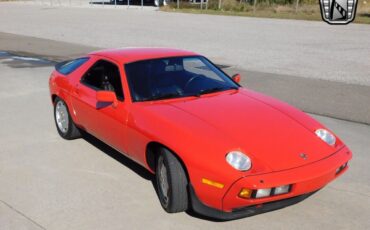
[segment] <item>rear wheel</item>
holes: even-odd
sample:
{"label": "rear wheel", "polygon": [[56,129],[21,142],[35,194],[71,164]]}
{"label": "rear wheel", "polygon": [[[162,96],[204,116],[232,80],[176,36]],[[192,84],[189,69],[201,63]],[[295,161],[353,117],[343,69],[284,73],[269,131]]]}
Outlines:
{"label": "rear wheel", "polygon": [[81,135],[79,130],[74,123],[69,113],[68,107],[67,106],[65,102],[61,99],[57,97],[55,100],[54,107],[54,116],[57,129],[60,136],[65,139],[69,140],[79,138]]}
{"label": "rear wheel", "polygon": [[188,182],[185,171],[178,159],[168,150],[164,148],[162,148],[159,155],[157,159],[156,170],[156,181],[158,194],[162,207],[169,213],[174,213],[186,211],[188,207],[188,195],[187,188]]}

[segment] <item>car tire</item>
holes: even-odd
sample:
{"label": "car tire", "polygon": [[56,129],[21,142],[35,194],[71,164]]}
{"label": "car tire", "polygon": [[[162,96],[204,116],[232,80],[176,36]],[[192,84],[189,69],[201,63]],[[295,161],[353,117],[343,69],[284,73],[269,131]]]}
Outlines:
{"label": "car tire", "polygon": [[168,149],[162,148],[156,162],[156,182],[159,199],[162,206],[166,212],[170,213],[174,213],[186,211],[188,208],[188,193],[187,188],[188,182],[186,174],[184,168],[180,162]]}
{"label": "car tire", "polygon": [[61,99],[57,97],[54,102],[54,118],[56,127],[59,134],[62,138],[69,140],[75,139],[81,137],[81,135],[80,131],[76,126],[71,117],[69,111],[67,104]]}

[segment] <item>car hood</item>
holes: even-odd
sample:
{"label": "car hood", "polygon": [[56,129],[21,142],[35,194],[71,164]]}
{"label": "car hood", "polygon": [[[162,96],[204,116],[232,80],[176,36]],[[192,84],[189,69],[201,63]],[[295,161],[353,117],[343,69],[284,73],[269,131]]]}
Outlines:
{"label": "car hood", "polygon": [[[241,90],[223,92],[219,94],[213,94],[205,95],[200,98],[191,100],[169,102],[168,105],[176,108],[180,111],[187,113],[214,127],[217,131],[224,135],[225,139],[232,139],[236,146],[230,146],[230,150],[241,150],[253,159],[257,159],[273,171],[278,171],[301,166],[324,158],[332,154],[335,149],[325,143],[315,135],[313,130],[321,125],[304,113],[286,104],[275,99],[260,95],[248,90],[240,89]],[[304,158],[302,154],[306,154]]]}

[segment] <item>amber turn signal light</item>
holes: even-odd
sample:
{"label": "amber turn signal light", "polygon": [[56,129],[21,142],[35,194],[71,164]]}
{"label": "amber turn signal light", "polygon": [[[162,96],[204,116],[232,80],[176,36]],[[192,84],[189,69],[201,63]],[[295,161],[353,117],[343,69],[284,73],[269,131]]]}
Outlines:
{"label": "amber turn signal light", "polygon": [[202,183],[205,184],[221,189],[224,187],[224,184],[217,182],[204,178],[202,178]]}
{"label": "amber turn signal light", "polygon": [[246,199],[250,198],[252,194],[252,190],[247,188],[242,188],[238,195],[240,197]]}

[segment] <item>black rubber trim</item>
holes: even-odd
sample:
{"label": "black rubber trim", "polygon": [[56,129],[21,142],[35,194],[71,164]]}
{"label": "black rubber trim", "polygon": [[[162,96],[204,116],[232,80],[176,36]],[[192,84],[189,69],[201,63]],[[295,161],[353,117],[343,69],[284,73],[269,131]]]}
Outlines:
{"label": "black rubber trim", "polygon": [[200,201],[196,195],[194,190],[191,184],[189,184],[189,188],[190,200],[193,211],[203,216],[212,218],[218,220],[231,220],[238,219],[255,215],[275,210],[283,208],[297,203],[307,198],[316,192],[316,191],[298,196],[286,199],[265,203],[259,205],[243,207],[241,208],[233,209],[232,212],[226,212],[216,209],[210,207],[205,205]]}

